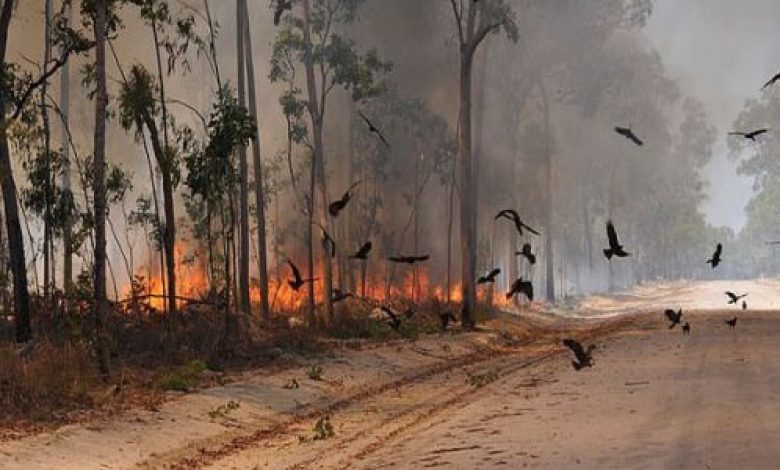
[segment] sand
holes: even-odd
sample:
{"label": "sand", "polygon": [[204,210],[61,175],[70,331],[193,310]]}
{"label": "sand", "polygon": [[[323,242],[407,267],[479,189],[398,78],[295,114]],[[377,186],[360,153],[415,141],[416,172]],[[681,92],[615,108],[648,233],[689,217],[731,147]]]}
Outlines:
{"label": "sand", "polygon": [[[780,315],[767,309],[780,304],[780,285],[772,281],[679,283],[642,288],[620,296],[585,299],[582,315],[613,318],[607,321],[536,319],[550,330],[532,341],[506,341],[500,330],[512,330],[512,320],[501,320],[490,333],[425,338],[415,343],[398,343],[360,351],[344,350],[322,361],[325,381],[310,381],[302,368],[270,375],[254,372],[234,384],[180,397],[164,405],[159,412],[142,411],[108,422],[67,427],[55,432],[0,444],[0,468],[243,468],[570,468],[777,468],[780,457],[780,350],[777,346]],[[577,337],[595,337],[595,367],[577,372],[570,366],[568,353],[559,346],[561,328],[574,328]],[[657,308],[680,306],[699,310],[684,314],[694,329],[686,338],[679,329],[669,330]],[[750,311],[726,305],[722,289],[749,292]],[[336,435],[322,440],[312,440],[315,421],[328,414]],[[210,417],[208,412],[230,400],[240,401],[240,407],[224,416]],[[297,378],[302,388],[290,391],[281,387],[291,378]],[[733,332],[722,322],[735,314],[740,318]]]}

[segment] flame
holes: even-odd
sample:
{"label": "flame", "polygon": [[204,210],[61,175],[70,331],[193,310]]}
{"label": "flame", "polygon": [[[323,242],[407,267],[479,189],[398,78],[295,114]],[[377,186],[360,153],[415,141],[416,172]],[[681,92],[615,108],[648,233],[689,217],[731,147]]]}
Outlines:
{"label": "flame", "polygon": [[[403,299],[418,302],[433,299],[445,300],[448,296],[445,283],[433,280],[428,267],[422,264],[414,267],[396,266],[393,276],[390,266],[372,262],[366,275],[365,292],[362,292],[360,269],[355,269],[353,295],[367,297],[379,302],[395,299]],[[188,299],[199,300],[208,294],[210,287],[205,255],[197,255],[198,249],[182,241],[175,245],[177,293],[177,307],[183,307]],[[292,275],[286,265],[282,265],[275,273],[271,273],[268,290],[269,304],[274,311],[294,311],[305,307],[308,302],[309,285],[304,285],[296,292],[287,284]],[[165,305],[163,282],[159,266],[148,266],[137,272],[137,277],[141,282],[141,286],[130,284],[123,291],[124,298],[130,298],[134,295],[148,295],[147,305],[162,312]],[[314,297],[317,304],[324,301],[324,266],[321,262],[315,268]],[[253,305],[259,305],[262,298],[257,278],[250,278],[250,299]],[[461,282],[453,282],[449,290],[449,301],[458,303],[462,301]],[[494,305],[510,305],[501,292],[495,290],[492,297]],[[478,300],[485,301],[488,297],[488,292],[495,286],[477,287]],[[334,287],[347,284],[339,281],[334,261]],[[302,274],[306,277],[307,269],[301,265]]]}

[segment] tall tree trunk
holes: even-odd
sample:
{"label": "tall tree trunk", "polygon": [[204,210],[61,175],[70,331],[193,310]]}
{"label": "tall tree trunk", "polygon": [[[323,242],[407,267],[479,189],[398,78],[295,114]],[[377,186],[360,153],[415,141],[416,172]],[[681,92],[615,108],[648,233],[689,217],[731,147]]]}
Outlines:
{"label": "tall tree trunk", "polygon": [[270,318],[268,275],[268,265],[264,195],[264,183],[261,156],[260,137],[257,107],[256,84],[253,60],[253,52],[251,32],[251,24],[246,0],[240,0],[244,14],[244,28],[249,110],[257,125],[257,134],[252,142],[253,161],[257,230],[258,281],[261,299],[261,316],[267,322]]}
{"label": "tall tree trunk", "polygon": [[103,323],[107,311],[106,286],[106,203],[105,166],[106,124],[108,100],[106,77],[105,45],[107,36],[108,0],[97,0],[95,5],[94,30],[96,46],[96,61],[95,65],[96,77],[95,124],[94,135],[94,166],[93,170],[95,242],[94,279],[94,306],[93,310],[95,333],[96,350],[100,372],[104,379],[108,379],[109,371],[109,358],[106,334]]}
{"label": "tall tree trunk", "polygon": [[[7,136],[4,131],[0,137],[0,188],[2,192],[8,241],[10,262],[14,285],[15,338],[17,342],[26,342],[32,339],[32,332],[29,308],[29,297],[23,239],[19,215],[16,186],[13,177]],[[5,65],[7,51],[8,35],[14,4],[13,0],[5,0],[0,18],[0,59]],[[7,104],[4,99],[0,96],[0,117],[7,118]]]}
{"label": "tall tree trunk", "polygon": [[[52,279],[51,260],[52,254],[51,247],[52,243],[51,210],[51,183],[53,178],[50,171],[51,129],[48,110],[46,103],[48,80],[44,80],[41,86],[40,108],[43,126],[44,151],[46,180],[44,184],[44,212],[43,216],[44,226],[43,234],[44,238],[43,243],[44,280],[43,291],[44,299],[48,300]],[[53,11],[52,0],[46,0],[44,11],[45,26],[44,31],[44,58],[41,72],[46,76],[51,59],[51,27]]]}
{"label": "tall tree trunk", "polygon": [[[162,176],[165,219],[164,232],[164,239],[165,269],[167,280],[164,284],[167,288],[167,310],[169,314],[175,314],[177,309],[176,300],[177,295],[175,265],[176,267],[175,243],[176,235],[175,220],[174,191],[172,178],[173,164],[169,146],[168,129],[168,113],[165,89],[165,77],[162,67],[162,61],[158,34],[157,21],[153,18],[151,23],[155,48],[157,72],[160,85],[160,102],[162,117],[162,128],[163,140],[162,145],[158,142],[155,151]],[[156,125],[153,120],[147,123],[150,133],[157,133]]]}
{"label": "tall tree trunk", "polygon": [[[60,102],[59,106],[61,111],[61,141],[63,156],[62,185],[65,196],[72,199],[70,149],[68,132],[70,108],[70,85],[69,66],[67,62],[62,68],[60,78]],[[69,212],[64,222],[63,237],[63,287],[66,310],[70,304],[70,299],[72,295],[73,277],[72,217]],[[69,25],[71,19],[71,6],[66,6],[66,17]]]}
{"label": "tall tree trunk", "polygon": [[[249,281],[249,213],[248,190],[248,173],[247,150],[246,146],[243,142],[237,149],[239,157],[239,238],[239,256],[237,273],[238,281],[238,293],[237,302],[239,309],[247,313],[250,311]],[[246,107],[246,72],[244,43],[245,33],[245,12],[241,0],[237,0],[236,7],[236,17],[237,25],[236,29],[237,57],[237,76],[238,100],[241,107]]]}
{"label": "tall tree trunk", "polygon": [[[306,73],[308,100],[308,110],[311,118],[314,147],[314,167],[315,183],[317,188],[318,198],[311,194],[314,210],[320,212],[320,223],[327,231],[328,225],[327,189],[325,178],[325,159],[323,136],[323,127],[324,109],[320,109],[323,104],[318,101],[315,77],[310,26],[310,13],[309,0],[303,0],[303,16],[304,62]],[[333,316],[332,293],[332,268],[330,251],[323,249],[324,267],[324,302],[326,309],[327,320],[332,322]]]}
{"label": "tall tree trunk", "polygon": [[473,55],[470,50],[470,43],[462,47],[460,65],[460,121],[459,125],[460,183],[460,226],[461,248],[462,323],[464,327],[471,328],[475,325],[474,312],[476,307],[475,274],[476,242],[473,237],[472,224],[472,182],[473,172],[472,168],[471,103],[471,94]]}
{"label": "tall tree trunk", "polygon": [[545,245],[546,281],[546,297],[548,302],[555,303],[555,292],[554,235],[554,204],[553,200],[554,194],[554,178],[553,159],[551,141],[551,129],[549,103],[547,94],[543,83],[539,80],[539,90],[541,94],[544,124],[543,145],[544,157],[546,161],[545,174]]}

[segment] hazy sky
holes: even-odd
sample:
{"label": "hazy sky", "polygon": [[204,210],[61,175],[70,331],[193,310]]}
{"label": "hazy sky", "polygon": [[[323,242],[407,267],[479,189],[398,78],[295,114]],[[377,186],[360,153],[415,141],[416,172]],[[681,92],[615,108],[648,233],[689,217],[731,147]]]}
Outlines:
{"label": "hazy sky", "polygon": [[709,198],[704,209],[709,221],[716,225],[726,225],[740,230],[745,221],[744,207],[752,195],[752,179],[737,177],[735,164],[727,159],[726,134],[748,97],[756,97],[762,84],[780,69],[780,26],[777,21],[780,16],[780,1],[770,0],[657,0],[654,12],[644,32],[661,54],[671,76],[676,78],[684,91],[704,102],[710,119],[719,132],[713,160],[706,172],[710,176]]}

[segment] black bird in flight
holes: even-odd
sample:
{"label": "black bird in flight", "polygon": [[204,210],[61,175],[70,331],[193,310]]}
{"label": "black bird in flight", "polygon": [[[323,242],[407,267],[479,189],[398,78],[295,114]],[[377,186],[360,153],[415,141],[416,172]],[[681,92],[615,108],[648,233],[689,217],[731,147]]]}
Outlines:
{"label": "black bird in flight", "polygon": [[278,26],[284,11],[292,9],[292,0],[276,0],[276,3],[274,15],[274,25]]}
{"label": "black bird in flight", "polygon": [[711,258],[706,261],[706,263],[712,264],[711,265],[713,269],[719,265],[721,261],[722,248],[722,244],[718,243],[716,247],[716,249]]}
{"label": "black bird in flight", "polygon": [[454,323],[458,322],[456,318],[451,312],[447,311],[439,314],[440,324],[442,331],[446,331],[450,322]]}
{"label": "black bird in flight", "polygon": [[381,132],[372,122],[367,116],[360,111],[357,112],[363,120],[368,126],[370,132],[375,134],[388,149],[390,148],[390,145]]}
{"label": "black bird in flight", "polygon": [[410,319],[414,315],[415,311],[412,309],[408,309],[401,315],[386,306],[380,306],[380,309],[388,316],[387,321],[391,328],[392,328],[396,331],[398,331],[403,319]]}
{"label": "black bird in flight", "polygon": [[313,223],[318,226],[322,232],[322,236],[321,240],[322,246],[324,251],[328,253],[331,258],[336,257],[336,242],[328,232],[322,225],[317,222]]}
{"label": "black bird in flight", "polygon": [[363,244],[355,254],[349,257],[351,259],[367,260],[366,259],[372,248],[372,241],[368,241],[364,244]]}
{"label": "black bird in flight", "polygon": [[671,323],[669,329],[673,329],[676,325],[680,324],[681,320],[683,314],[681,308],[676,312],[671,309],[665,309],[665,315]]}
{"label": "black bird in flight", "polygon": [[503,209],[495,216],[495,220],[498,220],[500,218],[504,218],[513,222],[519,234],[522,235],[523,233],[523,229],[525,229],[532,233],[536,235],[540,235],[540,233],[524,223],[520,218],[518,213],[512,209]]}
{"label": "black bird in flight", "polygon": [[606,224],[606,230],[609,244],[609,248],[602,251],[608,260],[612,258],[612,256],[623,257],[630,256],[630,253],[625,251],[623,247],[619,242],[617,234],[613,224],[611,220],[608,220]]}
{"label": "black bird in flight", "polygon": [[732,131],[727,134],[730,135],[740,136],[750,140],[754,142],[756,141],[756,137],[767,132],[770,130],[766,128],[762,128],[752,131],[748,132]]}
{"label": "black bird in flight", "polygon": [[354,297],[355,296],[351,293],[342,291],[340,289],[336,288],[337,289],[333,289],[332,302],[333,303],[337,303],[346,299]]}
{"label": "black bird in flight", "polygon": [[392,262],[399,263],[404,263],[412,265],[416,263],[421,262],[427,261],[430,257],[429,255],[421,255],[419,256],[397,256],[389,257],[388,260]]}
{"label": "black bird in flight", "polygon": [[691,330],[691,327],[689,323],[687,321],[682,327],[683,336],[684,335],[689,335]]}
{"label": "black bird in flight", "polygon": [[589,345],[587,350],[583,348],[582,344],[575,340],[570,338],[568,338],[563,340],[563,344],[571,350],[575,355],[576,361],[572,361],[573,368],[578,371],[585,367],[592,367],[593,363],[592,355],[592,351],[596,349],[596,345]]}
{"label": "black bird in flight", "polygon": [[730,300],[726,303],[731,304],[736,304],[738,300],[745,297],[749,294],[746,293],[741,295],[734,294],[736,293],[730,291],[726,291],[725,293],[729,298]]}
{"label": "black bird in flight", "polygon": [[643,146],[643,141],[639,139],[635,133],[634,133],[630,127],[629,128],[617,126],[614,128],[615,132],[628,139],[638,146]]}
{"label": "black bird in flight", "polygon": [[528,281],[523,281],[522,276],[514,281],[511,287],[509,292],[507,292],[506,297],[507,301],[517,294],[523,294],[527,297],[529,301],[533,301],[533,287],[532,282]]}
{"label": "black bird in flight", "polygon": [[309,282],[313,282],[317,280],[317,278],[309,279],[303,279],[301,275],[300,271],[296,265],[289,259],[287,261],[292,271],[293,278],[288,280],[288,284],[293,290],[297,292],[303,285]]}
{"label": "black bird in flight", "polygon": [[477,284],[492,283],[494,283],[497,276],[501,272],[500,268],[495,268],[488,273],[482,276],[477,280]]}
{"label": "black bird in flight", "polygon": [[360,184],[360,180],[351,185],[347,191],[343,194],[341,198],[329,204],[328,209],[329,214],[333,217],[337,217],[341,211],[345,208],[351,199],[352,195],[351,192],[356,186]]}
{"label": "black bird in flight", "polygon": [[779,80],[780,80],[780,72],[778,72],[764,84],[761,90],[763,90],[772,85]]}
{"label": "black bird in flight", "polygon": [[530,243],[523,243],[522,250],[515,253],[517,255],[522,255],[527,259],[530,264],[535,264],[536,260],[536,255],[532,253]]}
{"label": "black bird in flight", "polygon": [[735,327],[737,322],[737,318],[736,315],[733,319],[725,321],[725,322],[730,328],[731,329],[735,329]]}

